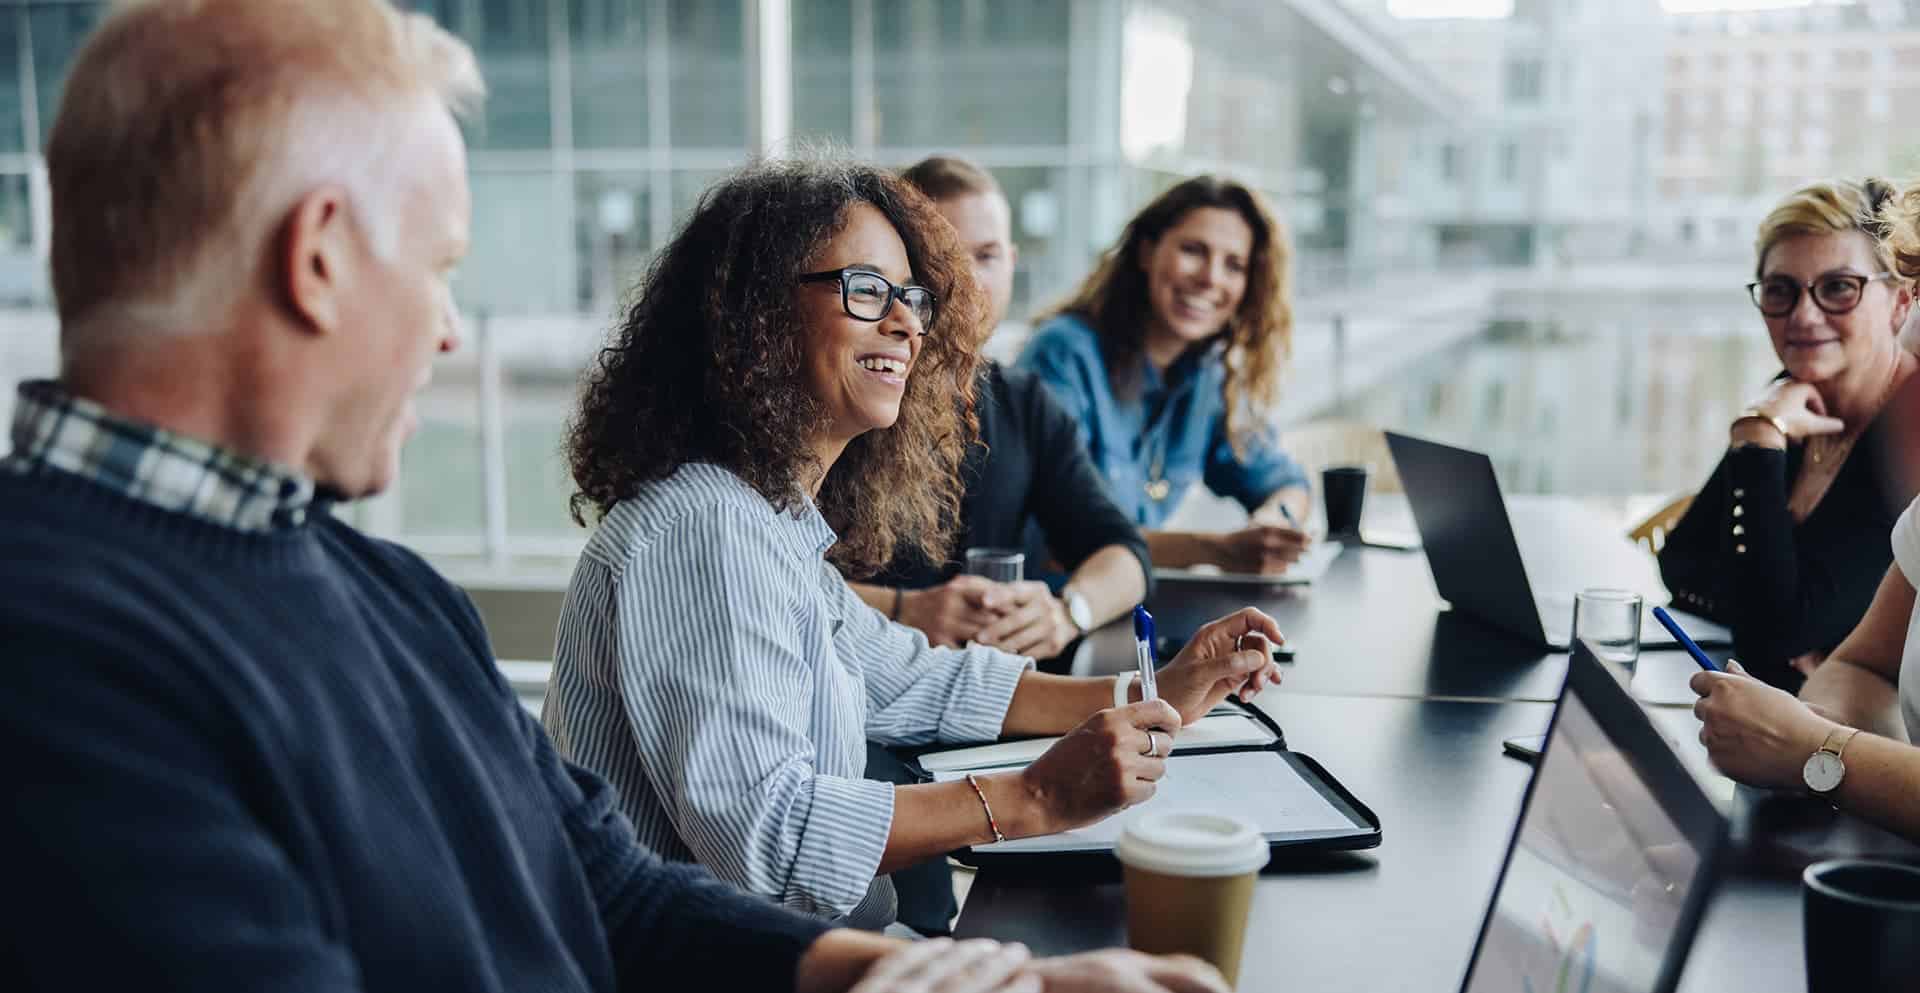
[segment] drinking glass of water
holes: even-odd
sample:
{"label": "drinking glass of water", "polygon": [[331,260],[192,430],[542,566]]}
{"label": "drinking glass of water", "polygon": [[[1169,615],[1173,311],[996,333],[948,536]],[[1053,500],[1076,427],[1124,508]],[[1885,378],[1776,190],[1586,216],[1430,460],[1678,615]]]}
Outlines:
{"label": "drinking glass of water", "polygon": [[1643,599],[1639,594],[1620,589],[1592,588],[1580,592],[1575,597],[1572,624],[1572,639],[1585,639],[1601,661],[1620,665],[1631,673],[1637,661],[1640,648],[1640,628]]}
{"label": "drinking glass of water", "polygon": [[1017,583],[1023,580],[1024,562],[1024,552],[1017,549],[988,547],[968,548],[965,554],[965,570],[967,574],[979,576],[999,583]]}

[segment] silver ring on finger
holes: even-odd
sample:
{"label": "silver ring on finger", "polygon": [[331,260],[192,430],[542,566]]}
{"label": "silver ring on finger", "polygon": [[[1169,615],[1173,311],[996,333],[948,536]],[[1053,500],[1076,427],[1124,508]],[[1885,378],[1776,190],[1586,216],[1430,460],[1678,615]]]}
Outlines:
{"label": "silver ring on finger", "polygon": [[1158,732],[1153,730],[1147,730],[1146,732],[1148,739],[1148,749],[1141,754],[1156,757],[1159,755],[1158,744]]}

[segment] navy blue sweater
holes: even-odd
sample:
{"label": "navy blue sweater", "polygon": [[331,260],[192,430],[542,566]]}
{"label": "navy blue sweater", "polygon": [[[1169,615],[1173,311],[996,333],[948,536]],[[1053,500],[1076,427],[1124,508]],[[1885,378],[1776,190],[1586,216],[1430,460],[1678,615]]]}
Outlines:
{"label": "navy blue sweater", "polygon": [[144,505],[73,476],[47,471],[0,481],[0,777],[0,989],[510,991],[790,987],[798,958],[825,926],[729,888],[695,867],[665,863],[638,847],[605,782],[560,760],[494,668],[484,629],[464,595],[405,549],[364,536],[317,507],[309,525],[270,534],[245,534]]}

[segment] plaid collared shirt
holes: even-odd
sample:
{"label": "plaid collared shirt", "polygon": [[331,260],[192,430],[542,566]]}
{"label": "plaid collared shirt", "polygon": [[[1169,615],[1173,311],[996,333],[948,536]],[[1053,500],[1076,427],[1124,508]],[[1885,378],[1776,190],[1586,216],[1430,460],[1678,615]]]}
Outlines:
{"label": "plaid collared shirt", "polygon": [[248,457],[149,425],[117,417],[95,403],[70,395],[55,381],[32,381],[20,385],[11,433],[13,451],[0,461],[0,471],[21,474],[45,467],[77,475],[164,510],[183,513],[241,531],[264,532],[303,525],[316,495],[314,482],[289,468]]}

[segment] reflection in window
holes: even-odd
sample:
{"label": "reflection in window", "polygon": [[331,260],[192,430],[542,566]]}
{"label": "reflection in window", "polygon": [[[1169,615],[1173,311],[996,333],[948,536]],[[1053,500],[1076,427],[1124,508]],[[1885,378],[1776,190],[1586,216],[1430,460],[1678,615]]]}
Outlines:
{"label": "reflection in window", "polygon": [[746,143],[748,98],[743,6],[740,0],[670,0],[668,21],[671,40],[671,141],[675,146],[743,149]]}
{"label": "reflection in window", "polygon": [[649,0],[568,0],[570,21],[573,129],[576,144],[585,148],[640,148],[649,145],[646,31]]}
{"label": "reflection in window", "polygon": [[31,205],[29,199],[29,178],[24,175],[0,175],[0,306],[43,306],[50,303],[44,264],[34,253]]}
{"label": "reflection in window", "polygon": [[988,144],[1061,145],[1068,133],[1069,4],[1015,0],[977,0],[962,4],[937,0],[898,0],[874,4],[875,96],[880,146],[961,148]]}
{"label": "reflection in window", "polygon": [[853,142],[852,0],[794,0],[792,14],[793,111],[792,121],[795,134],[825,137],[850,146]]}
{"label": "reflection in window", "polygon": [[22,19],[18,10],[0,10],[0,153],[19,153],[25,150],[20,80],[19,44]]}
{"label": "reflection in window", "polygon": [[406,6],[431,15],[437,22],[472,45],[484,71],[488,92],[481,123],[468,129],[469,142],[476,148],[543,148],[552,142],[548,40],[548,12],[546,0],[402,0]]}
{"label": "reflection in window", "polygon": [[576,378],[573,368],[517,368],[508,371],[504,448],[506,468],[508,533],[513,539],[582,537],[581,529],[571,521],[567,505],[574,488],[562,447],[564,425],[574,399]]}
{"label": "reflection in window", "polygon": [[402,453],[401,473],[397,482],[402,532],[411,537],[477,537],[485,532],[484,491],[477,387],[471,363],[441,362],[435,369],[435,382],[416,400],[420,426]]}
{"label": "reflection in window", "polygon": [[572,285],[572,263],[566,252],[573,242],[563,203],[555,204],[553,173],[544,170],[520,172],[476,172],[470,177],[473,209],[470,253],[461,267],[456,299],[463,308],[499,314],[556,313],[572,311],[575,302],[560,287]]}
{"label": "reflection in window", "polygon": [[29,7],[28,14],[35,71],[41,141],[45,141],[57,114],[60,94],[74,56],[87,33],[99,19],[106,6],[102,2]]}
{"label": "reflection in window", "polygon": [[575,180],[575,228],[579,274],[577,302],[580,312],[598,317],[611,314],[619,301],[623,300],[640,281],[651,244],[648,233],[650,199],[649,178],[645,172],[579,173]]}

